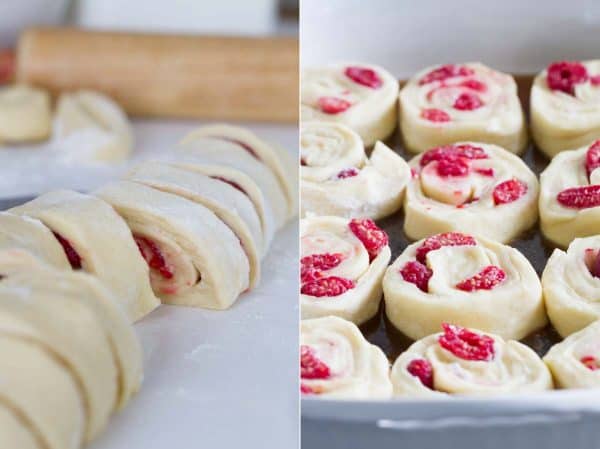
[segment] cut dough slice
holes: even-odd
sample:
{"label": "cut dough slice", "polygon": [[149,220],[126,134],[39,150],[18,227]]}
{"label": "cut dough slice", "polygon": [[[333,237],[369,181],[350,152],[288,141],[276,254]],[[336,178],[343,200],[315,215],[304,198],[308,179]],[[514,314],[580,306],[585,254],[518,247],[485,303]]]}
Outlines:
{"label": "cut dough slice", "polygon": [[600,138],[600,60],[588,61],[564,61],[551,63],[547,69],[538,74],[534,80],[531,91],[530,100],[531,122],[532,134],[536,144],[548,157],[552,157],[561,151],[581,147],[596,139]]}
{"label": "cut dough slice", "polygon": [[224,124],[215,124],[201,127],[187,135],[182,141],[184,145],[190,143],[199,138],[209,137],[227,141],[242,147],[250,154],[269,167],[276,177],[280,186],[286,197],[288,206],[288,219],[292,218],[298,214],[297,165],[297,159],[291,157],[291,153],[284,149],[266,142],[261,139],[248,129]]}
{"label": "cut dough slice", "polygon": [[54,122],[54,145],[77,160],[87,160],[107,162],[119,162],[125,160],[132,151],[133,143],[133,133],[127,116],[117,103],[108,97],[97,92],[83,90],[70,93],[64,93],[59,97]]}
{"label": "cut dough slice", "polygon": [[448,324],[443,324],[444,332],[427,336],[411,345],[406,352],[402,353],[392,366],[391,378],[396,396],[418,396],[440,398],[448,394],[473,395],[494,395],[510,393],[531,393],[552,389],[552,377],[547,367],[533,350],[518,341],[512,340],[506,341],[500,336]]}
{"label": "cut dough slice", "polygon": [[405,188],[411,176],[409,167],[403,159],[381,142],[376,143],[369,159],[367,159],[359,136],[348,128],[339,124],[324,122],[311,122],[301,125],[301,172],[302,216],[312,214],[341,216],[346,218],[359,217],[382,218],[397,211],[401,206]]}
{"label": "cut dough slice", "polygon": [[572,334],[559,343],[553,346],[544,358],[554,377],[557,387],[564,388],[600,388],[600,322],[597,321],[577,332]]}
{"label": "cut dough slice", "polygon": [[371,219],[354,219],[350,221],[339,217],[313,217],[301,220],[300,228],[301,248],[301,315],[303,319],[335,315],[361,325],[377,313],[382,295],[381,280],[391,257],[387,234],[376,226]]}
{"label": "cut dough slice", "polygon": [[96,194],[112,205],[128,224],[151,268],[151,282],[155,292],[165,303],[220,309],[227,309],[249,285],[249,262],[239,240],[231,230],[209,210],[199,204],[184,198],[133,182],[123,181],[109,184],[98,190]]}
{"label": "cut dough slice", "polygon": [[96,197],[66,190],[60,190],[47,193],[29,202],[10,210],[10,212],[39,219],[55,234],[62,245],[74,269],[81,269],[95,275],[114,291],[132,321],[138,320],[153,310],[161,302],[153,295],[149,280],[149,270],[141,255],[125,222],[107,203]]}
{"label": "cut dough slice", "polygon": [[250,264],[250,288],[254,288],[260,280],[260,252],[263,246],[259,220],[255,210],[248,197],[229,184],[198,173],[174,167],[158,162],[147,162],[134,169],[127,178],[132,181],[141,183],[162,191],[175,194],[200,204],[209,209],[231,229],[241,242]]}
{"label": "cut dough slice", "polygon": [[457,65],[451,64],[429,67],[416,74],[403,88],[400,93],[400,123],[404,141],[408,150],[419,153],[434,147],[467,140],[482,142],[498,145],[513,153],[520,153],[526,148],[527,136],[523,111],[518,97],[517,86],[512,76],[494,70],[477,62]]}
{"label": "cut dough slice", "polygon": [[564,337],[582,329],[600,318],[600,236],[575,239],[571,242],[566,252],[556,248],[548,261],[542,276],[542,284],[545,302],[550,320],[560,335]]}
{"label": "cut dough slice", "polygon": [[397,119],[397,102],[399,86],[398,81],[388,72],[379,66],[359,63],[340,63],[322,67],[303,70],[301,76],[301,122],[307,122],[313,120],[334,122],[348,126],[360,135],[366,146],[370,147],[377,141],[386,139],[395,130]]}
{"label": "cut dough slice", "polygon": [[315,395],[328,398],[363,399],[386,399],[392,396],[392,387],[389,377],[389,363],[382,350],[365,339],[356,325],[340,318],[332,316],[301,321],[300,349],[301,391],[303,395]]}
{"label": "cut dough slice", "polygon": [[415,340],[437,332],[444,321],[496,334],[508,339],[520,339],[541,328],[547,324],[540,282],[534,269],[526,258],[516,249],[493,241],[464,234],[453,232],[432,236],[408,246],[387,270],[383,279],[383,288],[387,317],[396,328],[409,337]]}
{"label": "cut dough slice", "polygon": [[473,142],[465,142],[433,148],[408,162],[414,175],[406,187],[404,231],[410,239],[416,240],[439,233],[456,231],[479,235],[505,243],[512,240],[534,225],[538,217],[537,202],[539,187],[536,176],[520,158],[498,146]]}
{"label": "cut dough slice", "polygon": [[50,96],[46,91],[23,85],[0,88],[0,142],[17,143],[36,141],[47,139],[50,133],[51,119]]}
{"label": "cut dough slice", "polygon": [[542,173],[540,177],[541,188],[539,202],[541,229],[545,237],[553,243],[565,249],[574,238],[600,234],[600,139],[590,145],[571,151],[565,151],[558,154],[553,158],[550,164]]}
{"label": "cut dough slice", "polygon": [[[0,442],[6,439],[13,444],[3,444],[1,448],[12,449],[40,448],[57,449],[79,449],[83,443],[85,422],[85,408],[76,382],[61,362],[39,344],[6,334],[3,328],[0,337],[0,403]],[[12,428],[3,427],[12,420]]]}

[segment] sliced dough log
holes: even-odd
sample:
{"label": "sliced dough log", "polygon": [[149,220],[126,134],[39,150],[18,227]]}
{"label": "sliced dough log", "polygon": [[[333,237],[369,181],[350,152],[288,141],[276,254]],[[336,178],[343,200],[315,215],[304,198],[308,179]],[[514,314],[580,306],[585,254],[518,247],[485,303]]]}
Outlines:
{"label": "sliced dough log", "polygon": [[262,234],[258,217],[252,204],[246,196],[227,183],[196,173],[157,162],[147,162],[134,169],[128,177],[129,180],[141,183],[165,192],[172,193],[188,199],[204,206],[209,209],[231,229],[241,242],[250,264],[250,288],[256,287],[260,279],[260,248],[262,248]]}
{"label": "sliced dough log", "polygon": [[0,447],[5,448],[28,449],[44,449],[40,444],[44,444],[38,440],[34,432],[25,421],[26,417],[21,417],[18,413],[12,410],[9,405],[4,405],[0,399],[0,429],[3,429],[0,433]]}
{"label": "sliced dough log", "polygon": [[111,204],[125,220],[142,246],[151,266],[151,280],[154,290],[166,303],[220,309],[227,309],[249,285],[249,262],[239,240],[231,230],[209,210],[203,206],[187,199],[140,184],[128,181],[110,183],[98,190],[95,194]]}
{"label": "sliced dough log", "polygon": [[208,137],[228,141],[238,145],[269,167],[276,177],[280,186],[286,196],[288,207],[288,220],[297,215],[298,201],[297,180],[298,174],[297,162],[287,150],[265,142],[248,129],[224,124],[215,124],[202,127],[190,133],[182,140],[182,144],[188,144],[199,138]]}
{"label": "sliced dough log", "polygon": [[10,212],[36,218],[43,222],[50,230],[65,238],[81,259],[81,268],[87,272],[94,274],[113,290],[132,321],[139,319],[151,311],[160,303],[153,293],[149,281],[149,270],[140,253],[125,222],[108,204],[96,197],[65,190],[61,190],[45,194],[23,205],[13,208]]}
{"label": "sliced dough log", "polygon": [[50,99],[48,92],[24,85],[15,85],[0,89],[0,142],[19,143],[46,139],[50,133],[51,112]]}

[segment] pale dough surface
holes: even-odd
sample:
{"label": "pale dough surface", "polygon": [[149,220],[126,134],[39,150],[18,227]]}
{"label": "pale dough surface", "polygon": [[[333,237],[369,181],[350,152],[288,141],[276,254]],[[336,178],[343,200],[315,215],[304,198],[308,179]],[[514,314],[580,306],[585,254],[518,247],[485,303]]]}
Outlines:
{"label": "pale dough surface", "polygon": [[51,116],[50,97],[47,91],[24,85],[14,85],[0,89],[0,143],[19,143],[43,140],[49,137],[51,127]]}
{"label": "pale dough surface", "polygon": [[11,411],[10,406],[0,403],[0,428],[3,430],[0,433],[0,447],[7,448],[30,449],[43,449],[38,441],[34,432],[28,428],[26,423],[21,420],[15,413]]}

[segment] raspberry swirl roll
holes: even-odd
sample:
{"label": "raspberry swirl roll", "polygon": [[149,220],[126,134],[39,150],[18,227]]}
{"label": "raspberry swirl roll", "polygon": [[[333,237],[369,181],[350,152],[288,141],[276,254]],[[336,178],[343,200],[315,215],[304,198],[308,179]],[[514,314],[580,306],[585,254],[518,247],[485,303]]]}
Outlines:
{"label": "raspberry swirl roll", "polygon": [[591,144],[575,150],[562,152],[556,155],[540,177],[541,188],[539,202],[541,229],[545,237],[558,246],[565,248],[575,238],[600,234],[600,139]]}
{"label": "raspberry swirl roll", "polygon": [[589,61],[561,61],[552,63],[534,79],[530,97],[531,124],[533,137],[537,145],[549,158],[564,150],[578,148],[600,137],[600,59]]}
{"label": "raspberry swirl roll", "polygon": [[301,321],[300,350],[301,392],[304,396],[318,395],[320,397],[353,399],[384,399],[392,397],[392,387],[389,377],[389,362],[381,349],[367,341],[355,324],[337,317],[331,316]]}
{"label": "raspberry swirl roll", "polygon": [[347,63],[303,70],[301,77],[301,122],[313,120],[334,122],[346,125],[360,135],[366,145],[370,147],[378,140],[383,140],[395,130],[397,118],[397,99],[399,87],[398,82],[393,76],[382,68],[374,65],[358,63]]}
{"label": "raspberry swirl roll", "polygon": [[366,157],[362,141],[358,135],[344,125],[326,122],[307,122],[301,126],[301,181],[302,211],[303,217],[307,214],[343,216],[347,218],[358,217],[382,218],[393,213],[400,208],[406,184],[410,178],[410,171],[405,161],[398,155],[381,142],[377,142],[369,158]]}
{"label": "raspberry swirl roll", "polygon": [[561,336],[565,337],[583,328],[592,322],[600,319],[600,235],[584,238],[579,238],[572,241],[566,252],[556,248],[548,261],[542,276],[542,285],[546,307],[550,320]]}
{"label": "raspberry swirl roll", "polygon": [[335,315],[358,324],[363,323],[375,315],[378,309],[381,297],[381,280],[391,257],[387,234],[376,226],[371,219],[354,219],[350,221],[339,217],[313,217],[301,220],[300,228],[301,246],[301,314],[303,319]]}
{"label": "raspberry swirl roll", "polygon": [[495,145],[467,142],[434,148],[414,158],[409,162],[413,175],[407,187],[405,202],[405,217],[404,230],[409,238],[416,240],[438,233],[456,230],[483,236],[502,242],[508,242],[533,225],[537,219],[537,202],[539,187],[536,176],[520,158]]}
{"label": "raspberry swirl roll", "polygon": [[480,63],[467,63],[465,64],[451,64],[427,68],[415,75],[403,88],[400,93],[400,123],[405,145],[411,152],[422,152],[433,147],[465,140],[479,141],[499,145],[514,153],[521,153],[528,142],[523,113],[517,93],[517,85],[511,76],[492,69]]}
{"label": "raspberry swirl roll", "polygon": [[408,246],[387,270],[383,280],[383,288],[387,316],[395,327],[409,337],[415,340],[436,332],[445,321],[496,334],[508,339],[520,339],[547,324],[542,295],[541,284],[534,269],[525,257],[516,249],[490,240],[456,232],[432,236]]}
{"label": "raspberry swirl roll", "polygon": [[443,332],[427,336],[411,345],[406,352],[401,354],[392,366],[391,377],[395,395],[404,396],[443,397],[447,394],[472,395],[489,395],[526,392],[536,392],[552,389],[552,377],[547,367],[533,350],[518,341],[512,340],[506,341],[500,336],[445,323],[443,323]]}
{"label": "raspberry swirl roll", "polygon": [[553,346],[543,359],[552,372],[557,387],[564,388],[600,388],[600,322],[597,321],[577,332],[572,334],[559,343]]}

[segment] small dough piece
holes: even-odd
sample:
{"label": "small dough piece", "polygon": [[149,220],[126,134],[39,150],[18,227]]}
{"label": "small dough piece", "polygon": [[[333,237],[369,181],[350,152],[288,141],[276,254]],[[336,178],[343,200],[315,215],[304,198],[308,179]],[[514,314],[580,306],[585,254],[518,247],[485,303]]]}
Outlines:
{"label": "small dough piece", "polygon": [[600,60],[591,60],[587,61],[563,61],[550,64],[547,69],[538,74],[533,81],[530,98],[531,128],[533,137],[538,148],[551,158],[562,151],[581,147],[596,139],[600,138]]}
{"label": "small dough piece", "polygon": [[71,254],[71,264],[74,269],[80,268],[87,272],[95,275],[114,291],[132,321],[138,320],[156,308],[160,303],[152,292],[149,280],[149,270],[137,247],[129,229],[124,221],[109,204],[96,197],[67,190],[57,190],[43,195],[23,205],[13,208],[9,212],[35,218],[41,221],[53,232],[60,236],[67,255]]}
{"label": "small dough piece", "polygon": [[420,153],[434,147],[467,140],[498,145],[513,153],[520,153],[525,149],[527,142],[527,134],[523,111],[518,96],[516,83],[512,76],[492,69],[478,62],[461,64],[451,64],[429,67],[416,74],[400,91],[400,124],[405,145],[410,152]]}
{"label": "small dough piece", "polygon": [[405,188],[411,176],[409,167],[401,157],[381,142],[376,143],[369,159],[367,159],[359,136],[344,125],[327,122],[309,122],[301,126],[301,175],[302,217],[309,214],[342,216],[348,218],[359,217],[382,218],[397,211],[401,206]]}
{"label": "small dough piece", "polygon": [[537,203],[539,186],[536,176],[520,158],[498,146],[473,142],[464,142],[431,149],[409,161],[413,176],[407,187],[404,207],[405,213],[404,231],[410,239],[416,240],[438,233],[456,231],[483,236],[504,243],[509,242],[534,225],[538,216]]}
{"label": "small dough piece", "polygon": [[7,87],[0,88],[0,143],[20,143],[44,140],[48,138],[51,130],[51,116],[50,97],[47,91],[24,85],[15,85]]}
{"label": "small dough piece", "polygon": [[140,184],[128,181],[109,183],[95,193],[114,207],[127,223],[151,266],[151,283],[156,293],[165,303],[227,310],[249,286],[249,262],[240,242],[233,232],[212,212],[201,205],[187,199]]}
{"label": "small dough piece", "polygon": [[[2,444],[3,449],[47,448],[52,449],[78,449],[82,446],[85,424],[85,409],[77,383],[59,359],[45,349],[42,345],[5,333],[4,329],[0,338],[0,401],[0,444],[6,438],[14,444]],[[4,427],[10,418],[8,411],[12,411],[13,429]],[[19,423],[18,418],[24,420]]]}
{"label": "small dough piece", "polygon": [[555,328],[562,337],[566,337],[571,334],[582,329],[594,321],[600,319],[600,260],[598,256],[600,252],[600,236],[574,239],[570,244],[566,252],[559,249],[555,249],[548,261],[542,275],[542,285],[545,302],[549,318]]}
{"label": "small dough piece", "polygon": [[487,239],[454,232],[432,236],[408,246],[387,270],[383,280],[383,288],[387,317],[396,328],[409,337],[416,340],[436,332],[444,321],[496,334],[508,339],[520,339],[545,326],[547,322],[542,295],[542,288],[536,272],[527,259],[516,249]]}
{"label": "small dough piece", "polygon": [[600,322],[597,321],[577,332],[570,335],[561,342],[553,346],[543,359],[552,372],[557,388],[600,388]]}
{"label": "small dough piece", "polygon": [[530,393],[548,390],[553,387],[550,371],[535,352],[524,344],[514,340],[506,341],[500,336],[444,323],[444,332],[427,336],[411,345],[392,365],[391,378],[396,396],[417,396],[427,398],[445,398],[447,394],[468,395],[497,395],[511,393]]}
{"label": "small dough piece", "polygon": [[127,159],[133,148],[133,132],[128,117],[118,104],[107,96],[95,91],[82,90],[76,92],[64,93],[59,96],[54,123],[54,145],[59,149],[66,152],[76,160],[107,162],[116,163]]}
{"label": "small dough piece", "polygon": [[225,124],[214,124],[201,127],[190,133],[182,140],[182,144],[190,143],[199,138],[209,137],[233,143],[243,148],[250,154],[269,167],[275,176],[287,200],[288,208],[288,219],[295,217],[298,212],[298,193],[297,189],[298,181],[297,158],[292,158],[287,150],[266,142],[261,139],[248,129]]}
{"label": "small dough piece", "polygon": [[158,162],[146,162],[133,170],[128,176],[128,180],[144,184],[162,191],[175,194],[200,204],[209,209],[232,230],[241,242],[250,264],[250,288],[257,286],[260,279],[260,252],[263,244],[259,220],[253,205],[245,195],[232,186],[226,183],[201,174],[174,167]]}
{"label": "small dough piece", "polygon": [[[323,216],[303,219],[300,224],[301,254],[301,295],[300,299],[302,319],[314,318],[335,315],[360,325],[374,316],[379,308],[382,293],[381,280],[391,256],[387,235],[368,219],[355,219],[350,221],[344,218]],[[365,239],[365,234],[370,234],[373,240]]]}
{"label": "small dough piece", "polygon": [[596,157],[600,159],[600,140],[576,150],[562,152],[556,155],[540,177],[540,192],[539,203],[541,230],[545,237],[553,243],[563,248],[567,247],[573,239],[600,234],[600,169],[592,162]]}
{"label": "small dough piece", "polygon": [[316,395],[323,398],[364,399],[386,399],[392,397],[392,387],[389,377],[389,362],[381,349],[367,341],[355,324],[337,317],[331,316],[301,321],[300,347],[301,367],[301,391],[303,395]]}
{"label": "small dough piece", "polygon": [[395,130],[397,119],[397,103],[399,84],[395,77],[381,67],[369,64],[357,63],[340,63],[322,67],[302,70],[301,81],[301,122],[307,122],[312,120],[333,122],[345,125],[357,132],[368,148],[378,141],[386,139]]}

